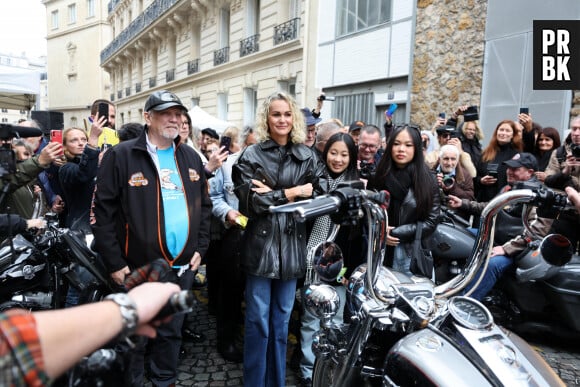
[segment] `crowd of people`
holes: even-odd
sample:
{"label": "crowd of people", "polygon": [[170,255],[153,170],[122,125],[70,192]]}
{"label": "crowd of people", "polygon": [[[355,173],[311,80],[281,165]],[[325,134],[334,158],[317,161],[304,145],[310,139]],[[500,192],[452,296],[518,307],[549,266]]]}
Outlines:
{"label": "crowd of people", "polygon": [[[300,108],[291,96],[279,91],[267,97],[258,109],[254,127],[231,127],[220,133],[211,128],[197,128],[180,99],[168,90],[151,93],[144,106],[144,123],[130,122],[115,129],[115,106],[107,100],[95,100],[84,128],[72,127],[62,131],[62,144],[48,141],[47,135],[10,142],[19,164],[8,185],[0,223],[0,232],[7,237],[6,218],[14,233],[42,226],[41,216],[48,211],[59,214],[61,226],[93,233],[96,252],[116,285],[124,286],[130,273],[162,257],[173,270],[157,281],[173,283],[171,290],[192,289],[200,263],[206,265],[209,311],[216,316],[217,350],[227,361],[242,362],[246,386],[284,386],[289,321],[311,257],[308,252],[326,242],[332,227],[328,215],[307,223],[296,222],[290,213],[271,214],[268,207],[312,198],[333,190],[344,181],[362,180],[367,188],[390,192],[389,223],[385,264],[403,273],[431,276],[410,266],[416,236],[427,242],[439,223],[440,207],[446,205],[477,227],[477,218],[484,204],[516,182],[527,181],[567,191],[574,204],[580,202],[580,117],[572,118],[570,132],[562,142],[557,129],[536,124],[529,113],[521,113],[516,120],[499,121],[485,148],[477,117],[468,106],[460,106],[446,119],[441,114],[427,131],[410,124],[395,125],[387,113],[383,123],[370,124],[357,120],[346,126],[339,119],[321,120],[324,98],[318,98],[315,109]],[[110,314],[112,304],[107,301],[91,306],[76,306],[79,295],[69,288],[68,310],[25,315],[17,311],[0,315],[2,356],[15,352],[18,341],[9,331],[23,321],[34,334],[24,345],[33,345],[37,361],[27,364],[18,377],[37,377],[43,382],[65,371],[79,357],[121,331],[130,323],[123,308],[132,308],[142,325],[150,321],[169,295],[169,287],[129,291],[128,306],[119,304],[121,315],[98,340],[80,338],[75,350],[54,347],[57,340],[70,341],[53,324],[59,312],[76,322],[87,307]],[[182,314],[162,323],[138,327],[150,337],[137,340],[134,348],[120,346],[118,350],[131,352],[130,374],[133,385],[142,385],[147,377],[155,387],[175,384],[183,340],[204,341],[204,334],[188,327]],[[482,300],[500,276],[514,266],[513,257],[525,248],[526,235],[516,235],[494,248],[488,272],[468,293]],[[331,283],[337,288],[344,308],[345,278],[360,263],[365,242],[361,224],[342,228],[336,239],[347,271]],[[317,319],[302,308],[300,336],[300,375],[303,386],[311,385],[314,356],[311,349],[312,334],[317,330]],[[542,233],[559,232],[568,237],[576,248],[580,239],[577,214],[548,221],[541,219]],[[244,325],[243,348],[238,348],[238,327]],[[108,116],[99,116],[98,104],[108,104]],[[79,267],[77,274],[90,281],[92,276]],[[154,297],[155,305],[146,306],[145,297]],[[68,358],[58,363],[52,352]],[[38,127],[34,121],[19,123]]]}

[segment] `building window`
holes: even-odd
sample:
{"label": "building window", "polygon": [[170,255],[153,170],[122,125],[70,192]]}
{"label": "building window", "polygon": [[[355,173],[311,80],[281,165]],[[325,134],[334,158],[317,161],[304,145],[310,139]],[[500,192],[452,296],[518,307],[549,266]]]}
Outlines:
{"label": "building window", "polygon": [[73,24],[76,23],[76,4],[73,3],[73,4],[68,5],[68,20],[69,24]]}
{"label": "building window", "polygon": [[94,17],[95,15],[95,0],[87,0],[87,17]]}
{"label": "building window", "polygon": [[59,19],[58,10],[56,10],[51,12],[51,28],[53,29],[57,29],[59,26]]}
{"label": "building window", "polygon": [[391,0],[380,1],[370,0],[339,0],[337,5],[338,19],[338,26],[337,35],[340,36],[349,34],[375,26],[387,22],[391,19]]}
{"label": "building window", "polygon": [[243,118],[244,126],[253,126],[255,121],[255,116],[258,102],[257,95],[257,90],[250,88],[244,88],[243,101]]}
{"label": "building window", "polygon": [[219,119],[226,120],[227,122],[228,108],[228,95],[225,93],[218,93],[217,96],[217,116]]}

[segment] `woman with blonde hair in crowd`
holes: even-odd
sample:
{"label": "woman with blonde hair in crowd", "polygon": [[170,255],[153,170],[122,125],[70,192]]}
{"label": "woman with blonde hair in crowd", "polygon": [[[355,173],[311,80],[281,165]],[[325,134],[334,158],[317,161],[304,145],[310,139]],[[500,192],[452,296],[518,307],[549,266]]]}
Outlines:
{"label": "woman with blonde hair in crowd", "polygon": [[463,151],[469,154],[474,165],[477,168],[481,160],[482,148],[482,141],[484,137],[482,129],[481,129],[477,120],[472,121],[464,121],[461,127],[460,139]]}
{"label": "woman with blonde hair in crowd", "polygon": [[244,347],[244,385],[249,386],[285,386],[288,327],[294,301],[297,279],[304,276],[306,268],[306,252],[307,232],[305,223],[296,222],[290,213],[270,213],[269,207],[310,198],[323,192],[320,182],[323,177],[324,166],[318,159],[313,150],[303,144],[306,137],[305,121],[302,112],[292,97],[282,92],[277,92],[266,98],[257,113],[255,132],[258,143],[247,147],[233,167],[232,175],[239,203],[239,211],[249,217],[244,236],[245,244],[241,258],[241,267],[246,275],[245,299],[246,305]]}

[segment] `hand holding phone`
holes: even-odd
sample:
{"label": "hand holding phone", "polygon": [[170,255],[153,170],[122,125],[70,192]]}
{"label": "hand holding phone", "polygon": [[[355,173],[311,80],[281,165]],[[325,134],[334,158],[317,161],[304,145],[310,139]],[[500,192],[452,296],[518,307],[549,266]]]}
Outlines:
{"label": "hand holding phone", "polygon": [[527,107],[521,107],[519,113],[521,114],[525,114],[529,115],[529,108]]}
{"label": "hand holding phone", "polygon": [[98,108],[98,110],[96,120],[98,122],[101,117],[105,117],[105,120],[102,126],[103,127],[109,127],[110,125],[108,120],[109,114],[109,105],[106,103],[99,103]]}
{"label": "hand holding phone", "polygon": [[394,113],[398,107],[399,106],[395,103],[394,103],[390,105],[388,110],[385,113],[386,117],[391,118]]}
{"label": "hand holding phone", "polygon": [[229,154],[230,153],[231,141],[231,137],[226,136],[222,136],[220,140],[220,145],[219,143],[220,149],[223,145],[225,152],[226,150]]}
{"label": "hand holding phone", "polygon": [[[63,143],[62,130],[51,130],[50,133],[50,141],[53,142],[59,143],[62,146]],[[64,149],[61,149],[61,153],[58,155],[63,155],[64,153]]]}

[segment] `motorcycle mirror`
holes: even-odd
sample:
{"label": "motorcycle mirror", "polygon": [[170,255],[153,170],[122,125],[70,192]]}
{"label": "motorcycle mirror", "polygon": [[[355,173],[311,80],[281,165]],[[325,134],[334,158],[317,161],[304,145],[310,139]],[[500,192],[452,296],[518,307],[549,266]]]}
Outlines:
{"label": "motorcycle mirror", "polygon": [[342,251],[336,243],[330,241],[326,241],[318,245],[314,253],[313,264],[314,269],[320,280],[332,283],[336,283],[341,280],[341,277],[343,273],[344,260]]}

